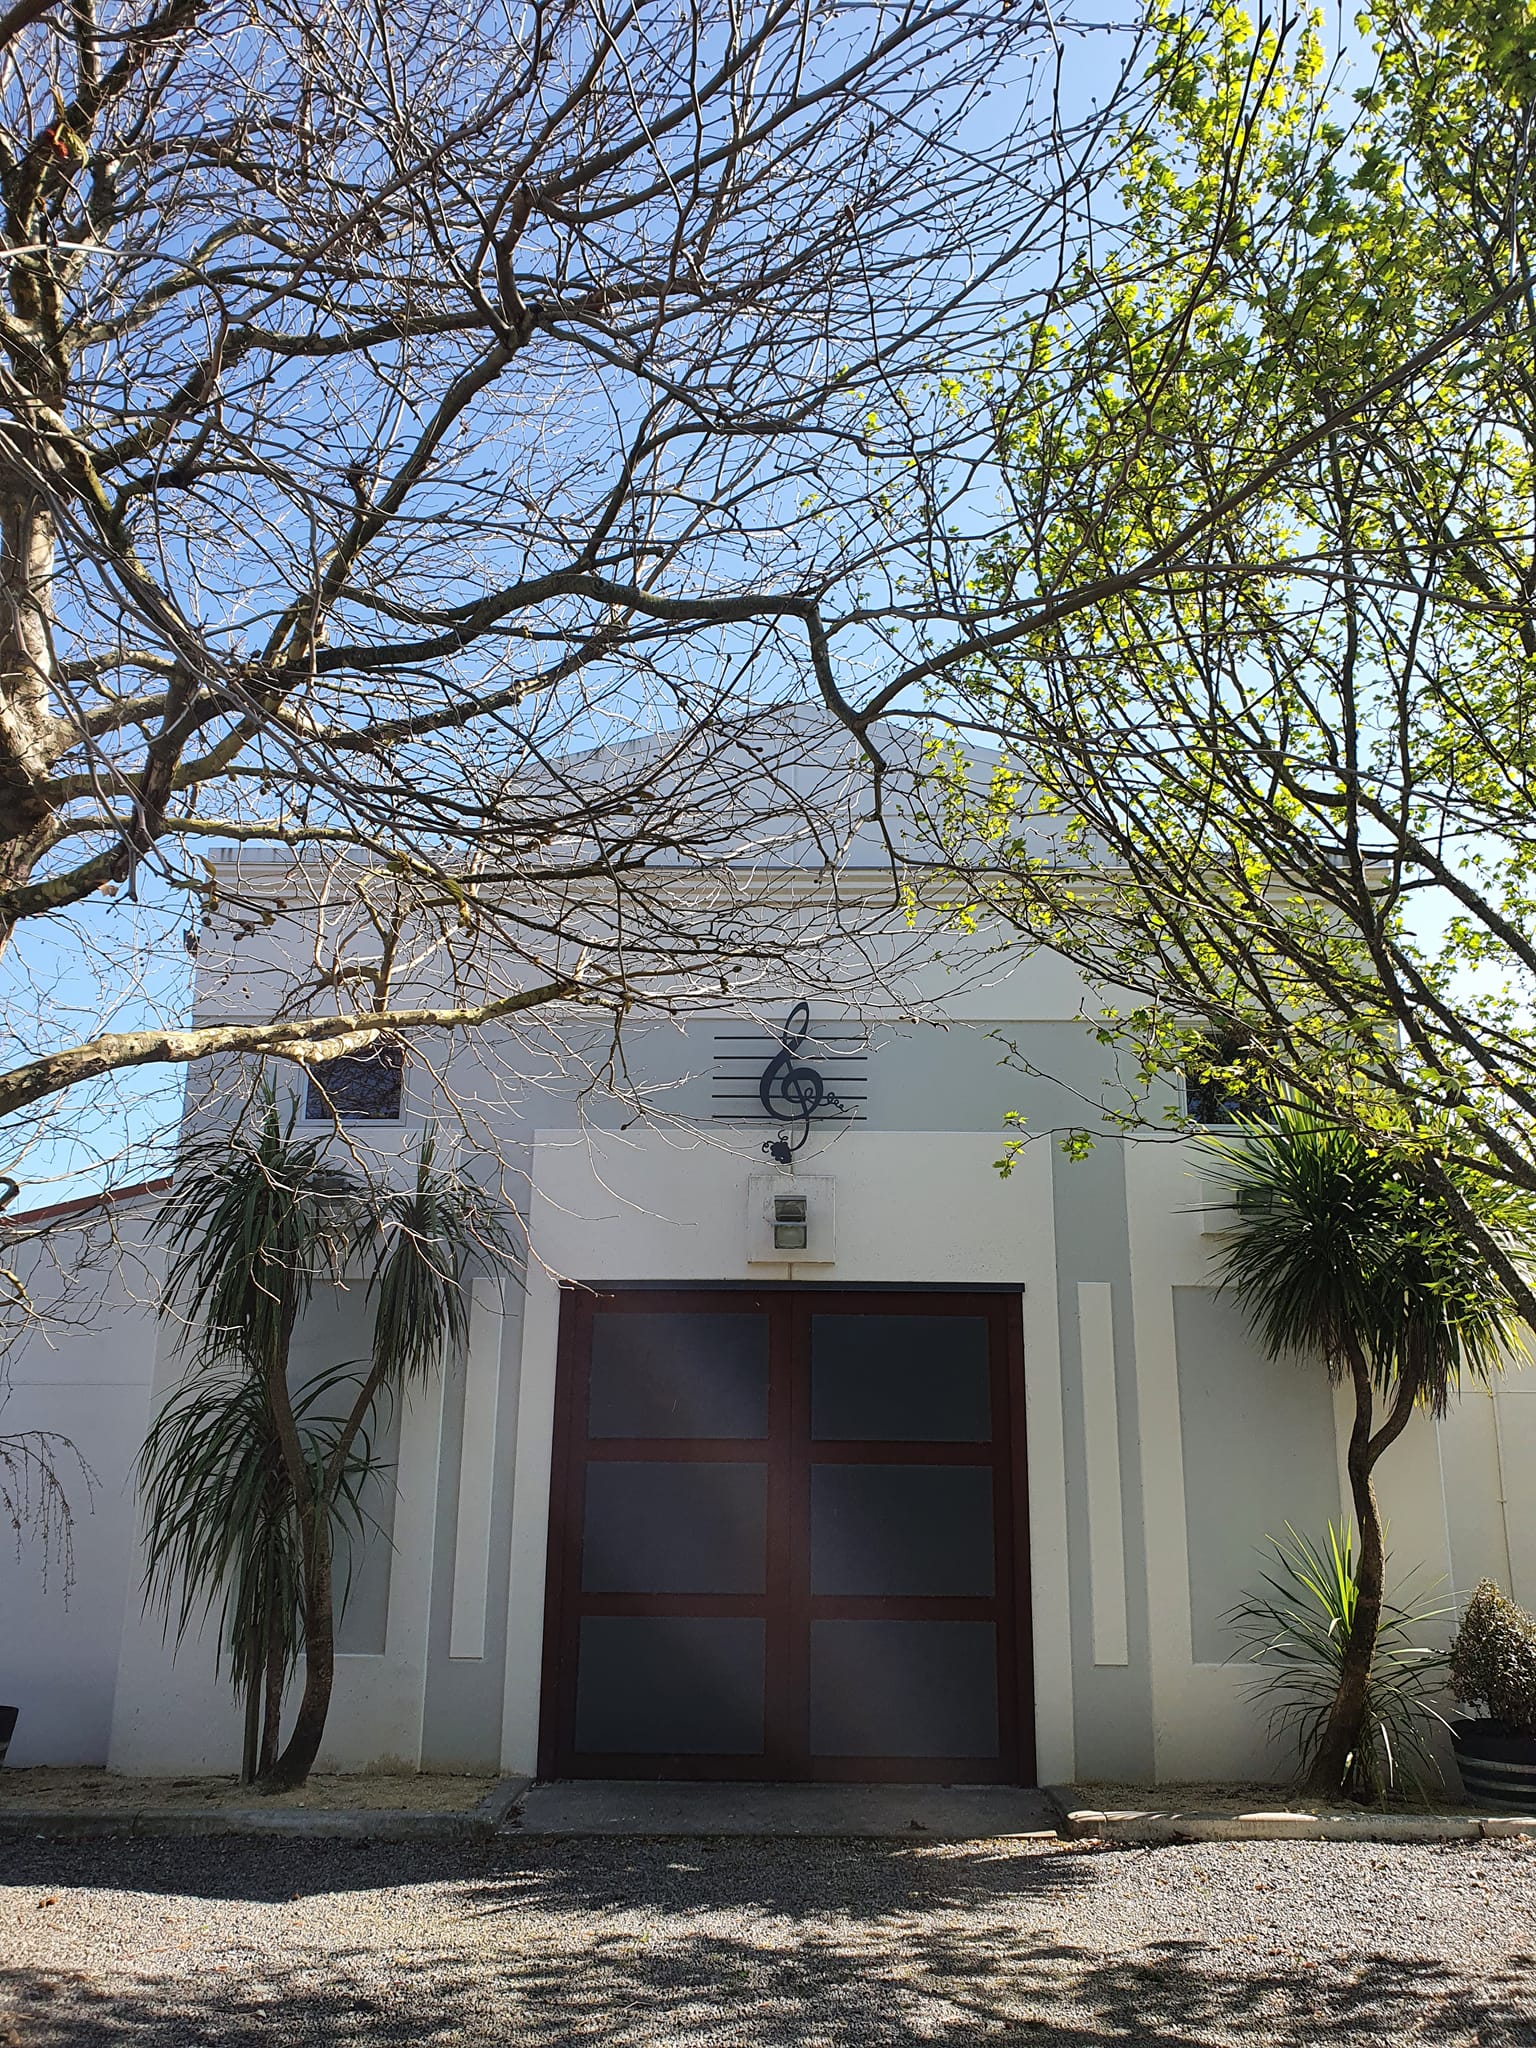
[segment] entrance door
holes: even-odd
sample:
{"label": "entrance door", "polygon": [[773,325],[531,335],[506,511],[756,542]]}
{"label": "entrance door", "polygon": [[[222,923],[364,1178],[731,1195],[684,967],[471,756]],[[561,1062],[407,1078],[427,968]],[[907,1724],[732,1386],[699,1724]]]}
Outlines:
{"label": "entrance door", "polygon": [[566,1293],[561,1327],[540,1770],[548,1776],[943,1782],[1033,1782],[1020,1330],[1016,1304],[1006,1296],[790,1289]]}

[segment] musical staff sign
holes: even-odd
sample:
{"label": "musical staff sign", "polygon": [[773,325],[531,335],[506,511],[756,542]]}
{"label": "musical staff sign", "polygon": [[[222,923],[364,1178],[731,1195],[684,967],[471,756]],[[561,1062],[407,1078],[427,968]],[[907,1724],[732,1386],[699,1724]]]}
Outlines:
{"label": "musical staff sign", "polygon": [[789,1150],[799,1150],[813,1121],[862,1121],[867,1097],[868,1040],[864,1028],[854,1023],[813,1027],[807,1002],[796,1002],[778,1031],[754,1029],[743,1024],[723,1027],[715,1034],[713,1120],[736,1123],[768,1120],[781,1127]]}

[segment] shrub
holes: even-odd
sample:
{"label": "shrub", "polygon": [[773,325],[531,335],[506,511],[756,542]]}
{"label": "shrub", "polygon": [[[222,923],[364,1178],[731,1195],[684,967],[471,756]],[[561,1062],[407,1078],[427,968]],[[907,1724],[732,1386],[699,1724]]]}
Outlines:
{"label": "shrub", "polygon": [[1463,1705],[1485,1708],[1487,1717],[1513,1733],[1536,1737],[1536,1619],[1503,1594],[1492,1580],[1481,1580],[1469,1601],[1451,1649],[1450,1676],[1456,1699]]}
{"label": "shrub", "polygon": [[[1286,1525],[1286,1539],[1267,1538],[1274,1568],[1262,1576],[1260,1587],[1222,1618],[1239,1639],[1234,1658],[1259,1667],[1247,1695],[1264,1703],[1271,1735],[1294,1744],[1303,1781],[1311,1774],[1335,1698],[1358,1598],[1358,1570],[1351,1529],[1328,1524],[1326,1549]],[[1348,1758],[1339,1791],[1352,1800],[1374,1804],[1406,1791],[1425,1796],[1440,1778],[1433,1742],[1444,1721],[1434,1702],[1443,1685],[1445,1658],[1414,1640],[1419,1630],[1449,1612],[1444,1606],[1385,1603],[1373,1654],[1361,1738]]]}

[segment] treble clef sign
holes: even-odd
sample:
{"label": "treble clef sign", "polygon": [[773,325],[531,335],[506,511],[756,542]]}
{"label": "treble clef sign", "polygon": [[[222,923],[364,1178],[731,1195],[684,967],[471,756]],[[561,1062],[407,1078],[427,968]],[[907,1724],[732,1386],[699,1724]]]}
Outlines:
{"label": "treble clef sign", "polygon": [[773,1119],[800,1126],[793,1143],[783,1137],[764,1148],[777,1155],[799,1149],[806,1139],[814,1112],[823,1105],[843,1109],[840,1099],[828,1091],[819,1072],[808,1064],[796,1064],[796,1058],[810,1032],[809,1004],[802,1000],[793,1005],[780,1032],[780,1048],[763,1072],[759,1085],[759,1096],[766,1114]]}

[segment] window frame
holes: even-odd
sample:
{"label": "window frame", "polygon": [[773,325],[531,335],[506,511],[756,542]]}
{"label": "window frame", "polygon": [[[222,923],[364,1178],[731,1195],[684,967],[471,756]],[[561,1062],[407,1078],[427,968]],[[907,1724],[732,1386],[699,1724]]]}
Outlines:
{"label": "window frame", "polygon": [[[386,1040],[367,1053],[339,1055],[330,1060],[319,1060],[302,1068],[302,1081],[299,1103],[299,1123],[313,1128],[344,1125],[350,1127],[368,1126],[389,1129],[400,1129],[406,1122],[406,1096],[405,1085],[406,1049],[399,1040]],[[396,1088],[394,1109],[388,1114],[343,1110],[334,1105],[326,1093],[321,1074],[325,1068],[345,1065],[356,1067],[370,1060],[393,1065]],[[314,1109],[310,1105],[318,1093],[321,1102]]]}

